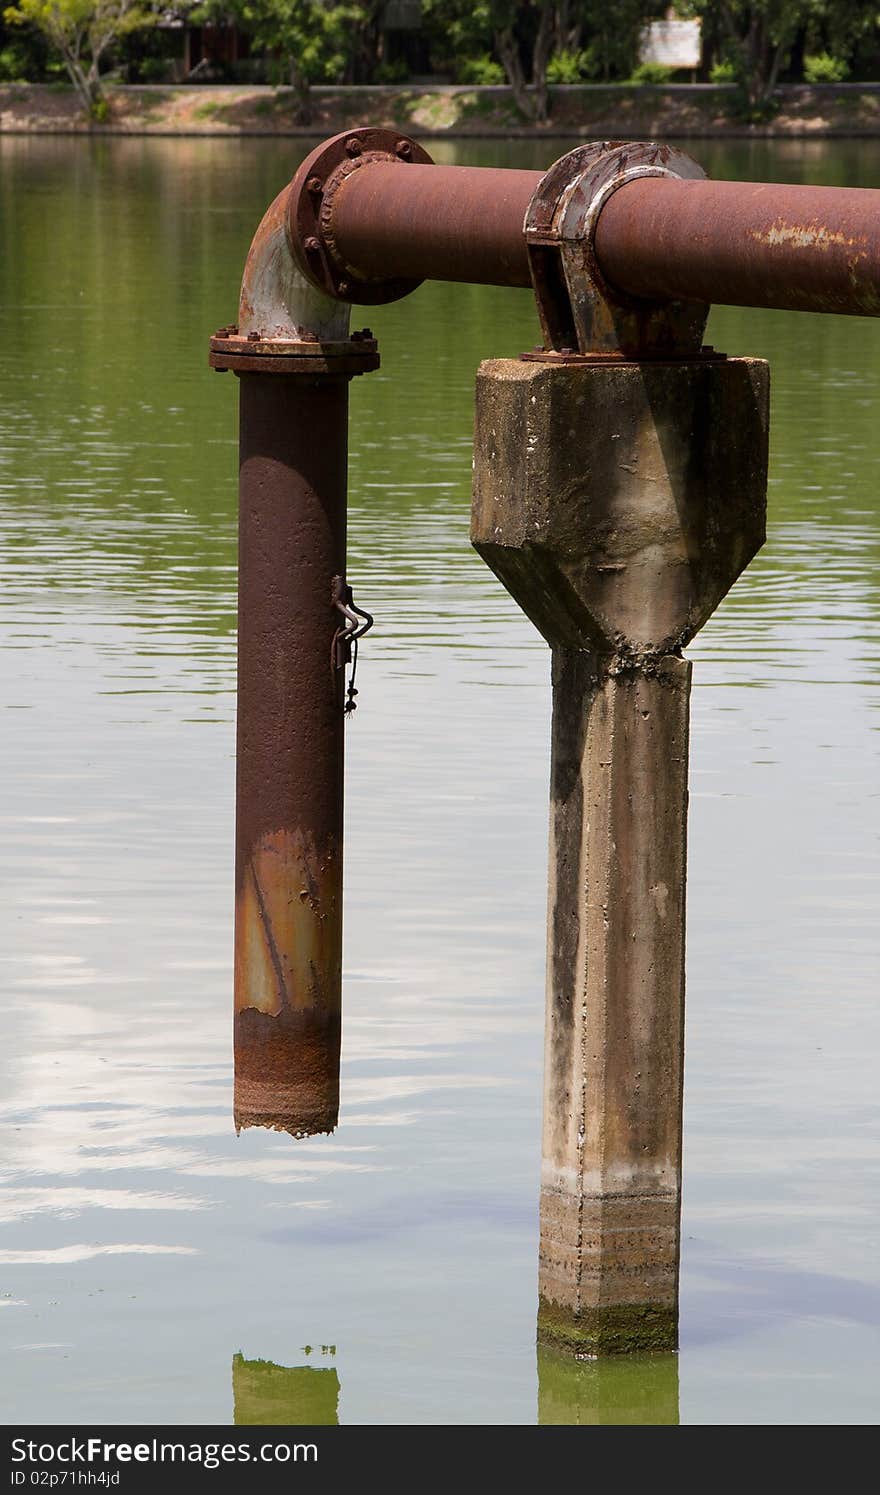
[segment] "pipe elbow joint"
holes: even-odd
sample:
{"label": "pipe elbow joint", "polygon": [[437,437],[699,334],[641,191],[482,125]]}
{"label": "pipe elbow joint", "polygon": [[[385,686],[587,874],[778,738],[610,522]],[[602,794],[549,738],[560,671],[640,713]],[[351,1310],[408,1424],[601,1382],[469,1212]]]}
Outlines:
{"label": "pipe elbow joint", "polygon": [[291,251],[288,233],[288,206],[293,184],[288,184],[270,205],[255,233],[245,264],[240,293],[238,328],[241,338],[256,334],[262,339],[287,339],[295,341],[344,342],[349,334],[350,304],[322,293],[302,273]]}

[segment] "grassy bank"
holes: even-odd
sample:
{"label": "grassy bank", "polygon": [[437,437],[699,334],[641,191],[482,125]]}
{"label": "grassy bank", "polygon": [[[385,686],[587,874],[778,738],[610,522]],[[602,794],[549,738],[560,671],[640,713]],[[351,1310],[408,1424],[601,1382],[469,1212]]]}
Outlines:
{"label": "grassy bank", "polygon": [[73,90],[56,85],[0,84],[0,132],[205,135],[325,135],[369,121],[423,136],[622,136],[626,137],[679,136],[872,136],[880,134],[880,84],[798,85],[780,89],[769,118],[751,122],[743,113],[736,92],[731,86],[685,85],[659,87],[625,85],[557,87],[551,90],[551,118],[546,125],[529,124],[518,112],[507,87],[399,86],[315,89],[310,127],[298,125],[291,90],[264,86],[128,86],[108,89],[108,117],[101,125],[85,119]]}

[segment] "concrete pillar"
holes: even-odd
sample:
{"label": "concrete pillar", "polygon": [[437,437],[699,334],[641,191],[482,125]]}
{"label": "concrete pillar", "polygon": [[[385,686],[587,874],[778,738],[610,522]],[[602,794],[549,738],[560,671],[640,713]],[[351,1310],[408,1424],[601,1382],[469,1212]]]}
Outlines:
{"label": "concrete pillar", "polygon": [[497,361],[484,364],[478,373],[472,542],[552,646],[553,700],[547,998],[538,1336],[580,1354],[671,1349],[677,1342],[682,1090],[689,665],[680,654],[764,542],[769,373],[757,359],[698,359],[664,364]]}

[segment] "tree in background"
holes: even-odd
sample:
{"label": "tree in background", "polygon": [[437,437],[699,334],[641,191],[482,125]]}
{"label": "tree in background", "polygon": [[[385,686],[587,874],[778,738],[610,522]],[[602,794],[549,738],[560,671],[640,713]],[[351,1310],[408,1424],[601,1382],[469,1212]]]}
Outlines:
{"label": "tree in background", "polygon": [[107,107],[101,84],[101,62],[121,37],[155,23],[157,16],[149,4],[143,4],[138,0],[18,0],[18,4],[5,8],[5,20],[14,25],[30,25],[42,34],[59,56],[87,112],[95,119],[105,118]]}
{"label": "tree in background", "polygon": [[362,7],[356,3],[328,4],[321,0],[205,0],[196,13],[199,19],[207,21],[233,21],[251,36],[256,48],[275,54],[283,61],[295,96],[297,122],[306,126],[311,120],[311,88],[314,83],[339,81],[345,76],[350,61],[354,29],[361,18]]}
{"label": "tree in background", "polygon": [[547,65],[552,54],[556,30],[557,0],[430,0],[425,0],[423,11],[430,38],[432,56],[440,65],[449,64],[460,81],[477,84],[508,83],[512,90],[517,108],[527,119],[544,120],[547,114]]}
{"label": "tree in background", "polygon": [[462,82],[508,82],[520,113],[534,122],[544,122],[548,114],[548,81],[574,82],[590,78],[628,77],[637,63],[640,33],[646,22],[664,11],[666,0],[477,0],[425,0],[425,17],[431,41],[432,56],[451,62]]}
{"label": "tree in background", "polygon": [[[469,84],[509,83],[519,114],[538,124],[548,119],[549,84],[644,79],[637,71],[640,37],[645,24],[666,12],[668,0],[422,0],[421,54],[435,71]],[[880,0],[674,0],[678,15],[701,17],[707,58],[717,64],[712,75],[739,83],[742,105],[753,119],[769,112],[780,75],[832,82],[847,76],[853,58],[856,68],[876,69]],[[271,75],[281,67],[294,92],[299,123],[311,122],[311,88],[314,83],[405,81],[406,62],[385,56],[389,41],[387,0],[197,0],[190,22],[234,23],[248,35]],[[96,118],[107,107],[101,96],[100,72],[117,41],[156,19],[154,9],[170,0],[13,0],[5,15],[17,23],[22,44],[0,33],[0,79],[41,76],[47,44],[61,58],[84,103]]]}
{"label": "tree in background", "polygon": [[490,0],[439,0],[423,0],[422,13],[432,65],[437,72],[452,72],[458,82],[495,84],[504,82],[504,71],[491,54],[493,47],[493,29]]}
{"label": "tree in background", "polygon": [[496,49],[519,111],[527,118],[539,122],[546,121],[548,114],[547,67],[553,52],[556,28],[556,0],[491,0],[490,10]]}
{"label": "tree in background", "polygon": [[579,78],[607,82],[630,77],[638,64],[641,35],[646,25],[664,13],[667,8],[666,0],[557,0],[556,12],[557,22],[554,56],[576,58]]}
{"label": "tree in background", "polygon": [[383,50],[384,41],[383,22],[386,0],[358,0],[350,6],[350,27],[349,60],[344,81],[350,83],[364,83],[375,81],[378,72],[384,61]]}
{"label": "tree in background", "polygon": [[46,38],[33,27],[24,27],[19,23],[8,24],[0,7],[0,84],[7,82],[20,82],[43,76],[50,55]]}
{"label": "tree in background", "polygon": [[714,27],[724,59],[730,64],[735,81],[739,83],[751,111],[758,111],[767,106],[776,88],[780,71],[787,63],[789,53],[803,24],[805,12],[811,8],[812,0],[708,0],[702,7],[704,18]]}
{"label": "tree in background", "polygon": [[859,40],[878,30],[878,8],[861,0],[689,0],[678,9],[703,18],[705,37],[717,47],[742,89],[751,110],[760,111],[769,105],[781,73],[785,68],[797,42],[799,50],[827,55],[829,80],[845,75],[847,62]]}
{"label": "tree in background", "polygon": [[823,56],[830,65],[828,81],[837,81],[848,73],[848,64],[861,43],[875,41],[880,33],[880,7],[861,0],[813,0],[809,21],[805,29],[805,61],[815,63]]}

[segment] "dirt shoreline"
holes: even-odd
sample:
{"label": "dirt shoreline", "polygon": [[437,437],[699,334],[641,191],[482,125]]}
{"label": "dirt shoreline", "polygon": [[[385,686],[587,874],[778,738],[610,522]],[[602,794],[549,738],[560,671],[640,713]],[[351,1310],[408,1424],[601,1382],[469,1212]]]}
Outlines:
{"label": "dirt shoreline", "polygon": [[617,85],[578,85],[551,89],[551,119],[542,126],[523,121],[507,87],[427,86],[408,85],[314,89],[312,122],[306,127],[296,123],[292,91],[263,85],[118,86],[108,89],[109,118],[99,125],[84,118],[73,90],[55,85],[0,84],[0,134],[73,134],[91,137],[130,135],[227,137],[258,136],[320,137],[369,121],[421,137],[484,138],[624,137],[851,138],[880,136],[880,84],[794,85],[779,89],[777,113],[767,121],[752,124],[735,115],[735,93],[729,86],[687,85],[656,87]]}

